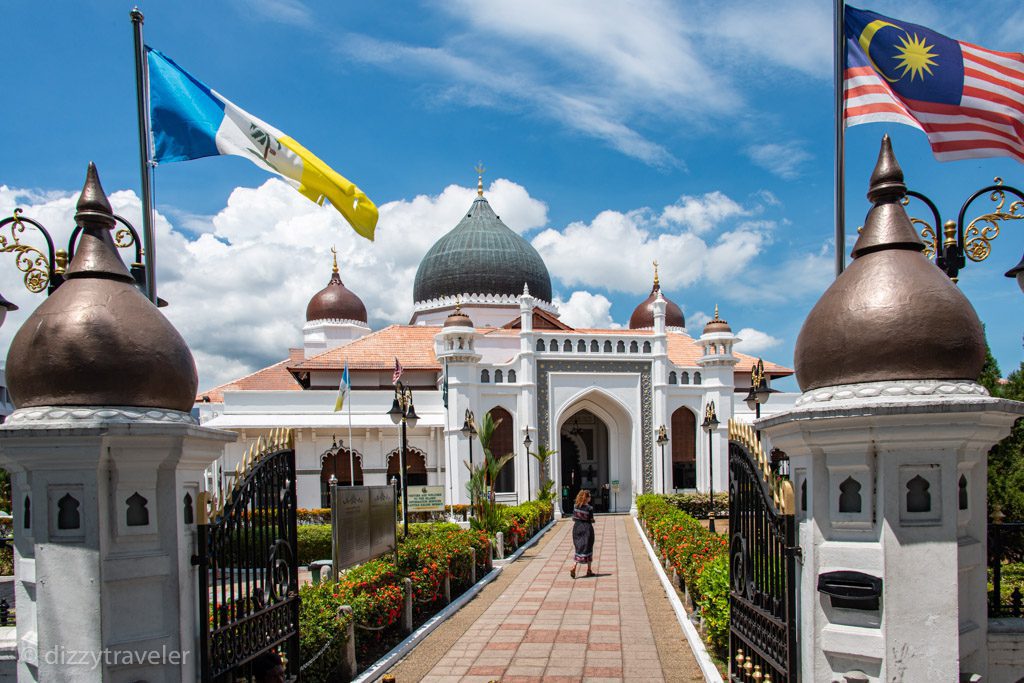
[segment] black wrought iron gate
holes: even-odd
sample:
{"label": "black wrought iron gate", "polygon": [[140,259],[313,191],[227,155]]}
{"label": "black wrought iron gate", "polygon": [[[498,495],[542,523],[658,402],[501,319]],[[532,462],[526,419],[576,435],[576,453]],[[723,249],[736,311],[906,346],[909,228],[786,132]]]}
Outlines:
{"label": "black wrought iron gate", "polygon": [[193,562],[199,567],[200,653],[202,682],[229,681],[248,674],[253,660],[275,647],[282,655],[290,680],[296,680],[299,667],[297,534],[294,445],[291,430],[274,430],[267,439],[261,438],[248,452],[236,471],[234,482],[224,494],[224,499],[208,505],[204,493],[199,505],[198,547]]}
{"label": "black wrought iron gate", "polygon": [[789,481],[772,473],[766,456],[752,428],[748,425],[729,420],[729,486],[730,580],[730,681],[770,680],[774,683],[799,680],[796,607],[797,589],[796,557],[798,552],[793,490]]}

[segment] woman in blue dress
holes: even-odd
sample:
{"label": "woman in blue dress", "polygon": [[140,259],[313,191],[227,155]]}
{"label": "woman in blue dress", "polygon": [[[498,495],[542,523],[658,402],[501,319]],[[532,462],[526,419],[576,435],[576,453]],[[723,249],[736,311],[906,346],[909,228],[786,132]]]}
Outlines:
{"label": "woman in blue dress", "polygon": [[587,565],[586,577],[591,577],[596,575],[590,570],[593,559],[593,548],[595,539],[594,524],[594,513],[590,501],[590,492],[585,490],[580,490],[575,500],[573,515],[574,526],[572,532],[574,548],[574,563],[569,575],[575,580],[577,565],[583,564]]}

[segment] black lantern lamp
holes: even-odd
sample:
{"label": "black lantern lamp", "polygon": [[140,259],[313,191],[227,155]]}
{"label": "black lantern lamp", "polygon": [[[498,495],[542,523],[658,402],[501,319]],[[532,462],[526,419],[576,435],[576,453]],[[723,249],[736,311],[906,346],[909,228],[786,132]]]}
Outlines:
{"label": "black lantern lamp", "polygon": [[758,359],[751,372],[751,386],[747,395],[744,399],[749,409],[755,412],[755,419],[760,419],[760,406],[766,402],[774,391],[768,386],[767,377],[765,373],[763,359]]}
{"label": "black lantern lamp", "polygon": [[523,442],[526,455],[526,463],[525,461],[527,478],[527,501],[532,500],[532,496],[530,472],[531,468],[530,457],[530,447],[532,444],[532,440],[530,436],[528,427],[524,427],[525,436]]}
{"label": "black lantern lamp", "polygon": [[713,481],[713,434],[720,424],[717,416],[714,402],[712,401],[706,405],[704,420],[701,426],[708,434],[709,452],[709,531],[715,534],[715,519]]}
{"label": "black lantern lamp", "polygon": [[477,433],[475,426],[475,417],[472,411],[467,408],[465,415],[464,424],[461,430],[462,434],[469,439],[469,463],[472,467],[473,461],[472,442]]}
{"label": "black lantern lamp", "polygon": [[401,485],[403,534],[408,536],[408,484],[407,461],[407,426],[414,428],[418,420],[414,407],[412,390],[404,386],[400,381],[395,383],[395,394],[392,407],[387,414],[395,425],[401,424],[400,437],[399,470]]}
{"label": "black lantern lamp", "polygon": [[1006,273],[1005,276],[1011,278],[1015,278],[1022,292],[1024,292],[1024,257],[1023,255],[1020,262]]}
{"label": "black lantern lamp", "polygon": [[664,424],[659,427],[657,439],[656,441],[660,448],[660,454],[663,467],[663,480],[665,491],[668,492],[669,487],[667,477],[667,467],[665,459],[665,447],[669,440],[666,427]]}

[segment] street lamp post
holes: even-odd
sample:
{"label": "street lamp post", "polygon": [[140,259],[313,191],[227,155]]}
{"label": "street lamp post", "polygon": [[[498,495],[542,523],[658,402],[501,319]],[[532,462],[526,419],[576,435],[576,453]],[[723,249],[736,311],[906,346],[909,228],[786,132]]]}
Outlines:
{"label": "street lamp post", "polygon": [[[472,478],[473,454],[473,450],[472,446],[473,440],[477,433],[475,426],[475,417],[472,411],[467,409],[465,413],[465,417],[464,424],[461,431],[467,438],[469,442],[469,457],[470,475]],[[475,505],[475,496],[471,496],[470,504],[471,508]]]}
{"label": "street lamp post", "polygon": [[[1003,184],[1002,179],[997,177],[993,184],[975,191],[961,206],[956,221],[950,220],[943,222],[939,210],[933,201],[921,193],[911,190],[907,191],[904,205],[913,197],[926,204],[933,217],[934,225],[915,217],[910,220],[921,228],[921,235],[925,244],[925,254],[954,281],[958,280],[959,271],[965,267],[968,259],[975,262],[985,261],[991,252],[991,243],[1000,233],[1001,222],[1009,220],[1019,220],[1024,218],[1024,192],[1017,188]],[[966,214],[972,203],[986,195],[996,205],[993,209],[967,222]],[[1016,279],[1020,288],[1024,293],[1024,256],[1018,264],[1005,273],[1006,277]],[[1007,193],[1017,198],[1007,206]]]}
{"label": "street lamp post", "polygon": [[709,446],[709,531],[715,534],[715,519],[713,481],[713,435],[719,424],[714,402],[710,400],[705,409],[704,420],[701,427],[708,432]]}
{"label": "street lamp post", "polygon": [[665,446],[669,440],[667,433],[666,427],[664,424],[659,427],[658,433],[657,442],[660,447],[660,455],[662,463],[663,475],[663,486],[666,494],[668,491],[667,466],[665,458]]}
{"label": "street lamp post", "polygon": [[408,494],[407,451],[407,424],[414,429],[419,418],[414,409],[412,390],[406,387],[399,381],[395,385],[395,395],[392,407],[388,414],[394,424],[400,424],[400,454],[399,473],[402,489],[401,493],[402,507],[403,535],[408,536]]}
{"label": "street lamp post", "polygon": [[532,493],[530,479],[531,464],[529,460],[530,456],[530,446],[533,444],[529,434],[529,427],[523,429],[526,433],[524,438],[525,460],[527,479],[527,501],[532,500]]}
{"label": "street lamp post", "polygon": [[[767,378],[764,369],[763,360],[759,358],[752,368],[751,375],[751,387],[745,399],[748,408],[755,411],[755,420],[759,420],[761,416],[761,405],[767,402],[770,396],[775,391],[768,387]],[[760,429],[755,432],[759,441],[760,439]]]}
{"label": "street lamp post", "polygon": [[[16,267],[24,273],[23,282],[28,292],[52,294],[63,284],[67,267],[73,257],[83,230],[80,224],[73,229],[66,249],[57,249],[49,232],[42,224],[24,215],[20,208],[15,208],[11,216],[0,221],[0,253],[14,254]],[[130,273],[141,291],[147,292],[147,272],[144,260],[143,241],[133,226],[121,216],[114,215],[114,220],[121,224],[112,233],[115,247],[121,249],[134,247],[134,260],[131,265]],[[22,240],[28,228],[32,228],[42,236],[46,246],[38,248]],[[7,311],[18,310],[17,306],[0,295],[0,325]],[[159,300],[159,306],[165,306],[166,302]],[[94,168],[90,168],[90,173],[95,173]]]}

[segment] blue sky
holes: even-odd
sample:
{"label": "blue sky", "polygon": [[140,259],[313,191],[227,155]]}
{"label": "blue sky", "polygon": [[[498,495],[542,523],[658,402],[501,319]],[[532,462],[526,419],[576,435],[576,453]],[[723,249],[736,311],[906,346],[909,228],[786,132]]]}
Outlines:
{"label": "blue sky", "polygon": [[[344,281],[366,301],[374,326],[409,320],[414,269],[428,246],[455,223],[473,197],[475,163],[483,160],[489,199],[499,215],[543,253],[568,320],[578,325],[623,324],[650,289],[650,260],[659,258],[666,292],[683,307],[694,334],[717,304],[752,352],[788,365],[804,316],[831,281],[833,217],[831,2],[607,2],[585,1],[328,3],[297,0],[239,0],[231,2],[143,2],[146,41],[240,106],[288,133],[358,185],[382,208],[376,243],[356,238],[329,208],[319,208],[243,160],[226,157],[163,165],[156,172],[160,293],[173,304],[165,311],[194,349],[204,388],[278,360],[300,342],[305,302],[329,277],[329,247],[338,246]],[[68,3],[8,2],[1,11],[6,27],[4,64],[6,104],[0,112],[6,159],[0,170],[0,214],[22,205],[64,236],[88,160],[97,162],[105,188],[126,217],[138,216],[138,157],[130,5],[99,0]],[[868,207],[864,194],[882,134],[889,131],[909,185],[935,198],[944,214],[954,215],[970,192],[998,177],[1024,187],[1024,166],[1006,159],[936,163],[922,132],[894,125],[871,124],[847,132],[847,251]],[[991,345],[1005,373],[1022,362],[1021,293],[1003,274],[1024,252],[1024,229],[1012,224],[994,244],[991,258],[962,272],[961,286],[986,324]],[[989,2],[982,14],[959,2],[917,1],[861,5],[993,49],[1024,51],[1024,12],[1016,1]],[[2,349],[40,297],[24,291],[12,262],[0,269],[0,291],[23,308],[0,329]]]}

